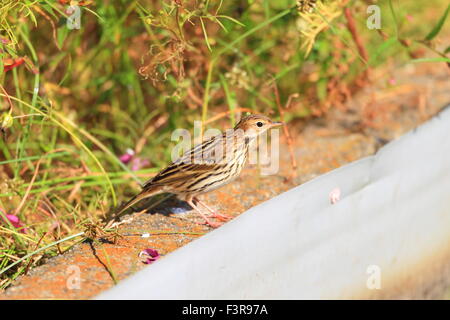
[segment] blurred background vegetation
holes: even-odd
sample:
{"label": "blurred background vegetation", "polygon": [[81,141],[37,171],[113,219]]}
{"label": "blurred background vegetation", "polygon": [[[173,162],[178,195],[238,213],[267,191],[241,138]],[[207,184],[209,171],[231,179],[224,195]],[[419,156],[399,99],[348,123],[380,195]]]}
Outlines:
{"label": "blurred background vegetation", "polygon": [[[448,49],[437,50],[448,13],[447,0],[425,1],[295,0],[238,0],[234,1],[170,0],[60,1],[2,0],[0,11],[0,82],[1,86],[0,121],[3,137],[0,145],[0,271],[33,251],[83,231],[86,222],[95,223],[109,210],[138,189],[138,182],[144,181],[170,161],[171,148],[176,142],[170,141],[172,131],[177,128],[192,128],[194,120],[202,120],[206,127],[226,128],[233,125],[242,112],[253,111],[279,119],[280,113],[274,94],[274,85],[278,87],[281,105],[289,104],[282,117],[288,122],[324,117],[331,108],[342,106],[353,94],[370,83],[370,72],[389,63],[403,64],[415,62],[448,63]],[[4,287],[34,264],[71,246],[77,239],[73,238],[14,265],[0,276],[0,286]],[[381,9],[381,30],[367,29],[367,6],[377,4]],[[76,6],[80,9],[80,26],[70,19],[77,15]]]}

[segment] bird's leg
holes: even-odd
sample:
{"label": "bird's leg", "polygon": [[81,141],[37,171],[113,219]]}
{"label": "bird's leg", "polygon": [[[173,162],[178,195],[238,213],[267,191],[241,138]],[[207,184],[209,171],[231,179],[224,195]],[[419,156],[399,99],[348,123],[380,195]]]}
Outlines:
{"label": "bird's leg", "polygon": [[199,200],[197,197],[193,197],[193,200],[198,203],[202,205],[210,212],[211,212],[212,216],[222,221],[227,221],[233,219],[233,217],[228,215],[216,213],[214,210],[205,203],[204,202]]}
{"label": "bird's leg", "polygon": [[209,220],[205,214],[201,212],[201,210],[193,203],[192,199],[187,199],[188,204],[198,212],[205,221],[206,224],[211,226],[215,228],[220,226],[222,224],[215,223]]}

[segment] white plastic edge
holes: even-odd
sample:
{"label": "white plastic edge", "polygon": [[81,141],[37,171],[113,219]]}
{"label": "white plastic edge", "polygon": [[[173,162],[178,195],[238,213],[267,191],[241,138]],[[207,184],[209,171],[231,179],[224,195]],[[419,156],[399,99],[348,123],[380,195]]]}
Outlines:
{"label": "white plastic edge", "polygon": [[[355,298],[368,296],[375,289],[368,283],[373,275],[381,276],[381,289],[395,278],[413,276],[414,268],[435,253],[450,247],[450,107],[426,123],[385,146],[374,155],[342,167],[286,192],[247,211],[232,221],[179,249],[99,295],[96,299],[288,299]],[[341,199],[334,205],[330,204],[329,193],[336,187],[341,190]]]}

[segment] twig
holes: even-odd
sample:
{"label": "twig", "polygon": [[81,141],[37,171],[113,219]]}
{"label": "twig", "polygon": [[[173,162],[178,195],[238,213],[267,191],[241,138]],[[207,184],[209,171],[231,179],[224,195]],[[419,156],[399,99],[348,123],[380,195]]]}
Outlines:
{"label": "twig", "polygon": [[168,119],[168,115],[164,115],[155,121],[153,121],[153,119],[150,120],[151,124],[146,128],[142,136],[138,141],[136,144],[135,150],[134,150],[136,155],[140,153],[142,150],[149,137],[154,131],[158,129],[166,123]]}
{"label": "twig", "polygon": [[54,150],[53,150],[44,154],[44,156],[39,159],[36,166],[35,171],[32,178],[20,203],[16,209],[14,213],[14,215],[17,215],[20,211],[23,205],[25,204],[26,200],[30,193],[32,187],[39,171],[39,168],[41,163],[43,159],[46,159],[45,156],[51,153],[58,152],[59,152],[66,149],[56,149]]}
{"label": "twig", "polygon": [[[294,153],[293,146],[293,140],[286,125],[284,125],[283,128],[284,133],[287,139],[287,143],[290,155],[292,168],[292,172],[288,179],[288,180],[292,180],[293,178],[297,177],[297,164]],[[272,84],[274,90],[276,102],[280,116],[280,120],[284,122],[284,111],[282,106],[281,105],[279,93],[277,85],[275,81]],[[287,107],[289,106],[292,99],[292,98],[296,97],[295,94],[289,97]]]}
{"label": "twig", "polygon": [[[48,233],[47,231],[46,233],[42,235],[36,244],[34,250],[36,250],[37,249],[44,238]],[[30,257],[30,261],[29,259],[27,266],[25,268],[24,272],[25,276],[27,274],[33,260]]]}
{"label": "twig", "polygon": [[61,50],[61,48],[58,43],[57,38],[56,30],[57,30],[55,23],[46,13],[37,6],[36,5],[32,7],[39,13],[48,21],[49,21],[52,27],[52,33],[53,39],[57,48],[60,50]]}
{"label": "twig", "polygon": [[124,236],[136,236],[141,237],[142,235],[140,234],[145,233],[147,233],[151,235],[199,235],[204,235],[207,233],[205,232],[199,232],[179,231],[173,231],[155,230],[151,231],[141,230],[141,231],[134,229],[121,229],[122,233],[139,233],[137,234],[124,234]]}
{"label": "twig", "polygon": [[10,109],[9,107],[9,111],[11,114],[13,107],[13,105],[9,95],[6,91],[4,87],[0,84],[0,87],[5,95],[8,101],[9,105]]}
{"label": "twig", "polygon": [[[347,27],[352,36],[353,39],[357,47],[359,53],[366,63],[368,62],[369,58],[366,50],[356,29],[355,21],[351,12],[350,8],[346,7],[344,10],[344,14],[346,18],[347,22]],[[370,69],[367,65],[367,67],[364,71],[363,75],[364,75],[367,80],[368,78],[370,70]]]}
{"label": "twig", "polygon": [[220,119],[226,116],[232,112],[236,113],[237,112],[254,112],[254,111],[248,108],[237,108],[233,110],[228,110],[212,117],[205,121],[204,125],[205,125]]}

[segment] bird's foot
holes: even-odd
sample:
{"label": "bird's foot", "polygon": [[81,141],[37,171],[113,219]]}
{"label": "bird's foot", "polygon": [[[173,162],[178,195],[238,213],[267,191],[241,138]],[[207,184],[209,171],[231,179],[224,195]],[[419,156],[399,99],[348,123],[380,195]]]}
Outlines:
{"label": "bird's foot", "polygon": [[214,228],[217,228],[223,225],[223,223],[217,223],[212,221],[208,219],[206,219],[202,222],[197,222],[197,224],[202,225],[206,225],[210,226]]}
{"label": "bird's foot", "polygon": [[224,222],[234,219],[232,218],[235,218],[229,215],[216,213],[217,212],[214,212],[210,215],[209,216],[217,219]]}
{"label": "bird's foot", "polygon": [[220,214],[216,212],[204,202],[199,200],[196,196],[194,199],[197,203],[198,203],[203,205],[210,213],[209,217],[213,217],[216,218],[221,221],[227,221],[233,219],[233,217],[225,214]]}
{"label": "bird's foot", "polygon": [[188,202],[190,206],[196,210],[204,220],[204,222],[202,223],[197,223],[200,224],[205,224],[210,226],[214,228],[216,228],[222,225],[223,224],[213,222],[195,205],[191,199],[190,199],[186,202]]}

